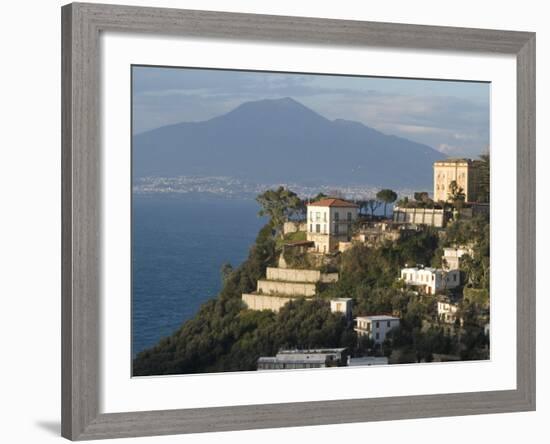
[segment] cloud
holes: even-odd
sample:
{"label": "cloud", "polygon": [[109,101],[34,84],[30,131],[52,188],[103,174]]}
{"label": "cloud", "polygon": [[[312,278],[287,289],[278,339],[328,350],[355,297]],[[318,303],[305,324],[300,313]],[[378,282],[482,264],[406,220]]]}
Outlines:
{"label": "cloud", "polygon": [[463,152],[463,148],[446,144],[440,144],[437,148],[437,150],[443,153],[448,155],[452,155],[458,153]]}

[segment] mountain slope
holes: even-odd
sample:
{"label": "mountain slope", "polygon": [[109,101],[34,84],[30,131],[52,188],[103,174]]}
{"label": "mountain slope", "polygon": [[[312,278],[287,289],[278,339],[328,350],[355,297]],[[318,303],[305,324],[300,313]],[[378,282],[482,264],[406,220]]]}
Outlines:
{"label": "mountain slope", "polygon": [[228,113],[203,122],[180,123],[159,128],[134,136],[133,145],[133,169],[135,178],[147,176],[216,175],[232,176],[261,183],[294,182],[305,184],[336,184],[340,185],[367,184],[389,187],[411,187],[430,189],[432,181],[432,163],[445,156],[429,147],[403,138],[386,135],[360,123],[341,120],[330,121],[291,98],[244,103]]}

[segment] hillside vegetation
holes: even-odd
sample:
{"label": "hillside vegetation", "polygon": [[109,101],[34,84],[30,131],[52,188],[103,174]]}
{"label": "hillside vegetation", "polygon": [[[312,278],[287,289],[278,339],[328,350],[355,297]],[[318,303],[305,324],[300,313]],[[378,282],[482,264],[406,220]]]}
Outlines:
{"label": "hillside vegetation", "polygon": [[[278,312],[247,310],[241,300],[241,295],[255,290],[257,280],[265,276],[266,267],[275,265],[282,248],[280,240],[282,233],[271,221],[261,229],[246,261],[236,268],[225,266],[222,271],[223,287],[218,296],[202,305],[195,317],[187,321],[172,335],[163,339],[155,346],[138,354],[134,361],[133,372],[134,376],[255,370],[259,356],[273,356],[282,348],[311,348],[346,347],[348,354],[362,356],[373,347],[365,338],[360,340],[342,315],[331,313],[328,299],[335,297],[349,297],[353,299],[353,316],[371,313],[396,313],[401,319],[401,326],[390,333],[380,353],[391,356],[392,362],[430,362],[435,353],[455,356],[461,359],[484,359],[488,357],[487,340],[482,328],[486,320],[482,315],[488,309],[489,267],[489,222],[487,218],[480,217],[470,220],[457,220],[450,225],[444,234],[428,227],[410,232],[394,242],[389,241],[375,249],[358,244],[342,254],[338,262],[339,282],[322,289],[313,301],[298,300],[288,304]],[[437,320],[436,298],[419,295],[405,288],[398,279],[400,268],[408,264],[438,264],[443,247],[467,242],[473,245],[474,256],[465,258],[465,297],[460,307],[460,314],[464,320],[463,328],[450,328]],[[272,210],[273,214],[279,214],[278,210]]]}

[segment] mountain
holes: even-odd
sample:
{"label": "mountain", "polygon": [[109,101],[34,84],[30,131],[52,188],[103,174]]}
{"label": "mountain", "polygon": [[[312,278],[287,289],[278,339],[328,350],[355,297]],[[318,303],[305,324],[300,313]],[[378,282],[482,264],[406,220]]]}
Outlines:
{"label": "mountain", "polygon": [[400,188],[431,189],[433,176],[432,163],[446,156],[428,146],[398,137],[384,134],[361,123],[343,120],[329,120],[291,98],[247,102],[225,114],[206,121],[179,123],[152,130],[133,136],[133,173],[135,178],[150,176],[170,177],[183,175],[230,176],[259,183],[271,183],[294,182],[306,185],[324,184],[329,185],[350,185],[367,184],[378,186]]}

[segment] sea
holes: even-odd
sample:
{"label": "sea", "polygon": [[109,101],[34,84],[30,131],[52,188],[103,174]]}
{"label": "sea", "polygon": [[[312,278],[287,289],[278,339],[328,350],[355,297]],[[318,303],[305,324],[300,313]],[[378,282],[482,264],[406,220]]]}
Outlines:
{"label": "sea", "polygon": [[232,199],[204,196],[199,193],[195,195],[177,195],[157,193],[149,195],[134,194],[132,204],[132,353],[134,357],[140,352],[155,345],[160,339],[173,333],[187,320],[195,315],[202,303],[217,295],[221,287],[221,268],[224,263],[229,263],[236,267],[245,260],[260,228],[266,223],[266,219],[258,216],[259,206],[253,199]]}

